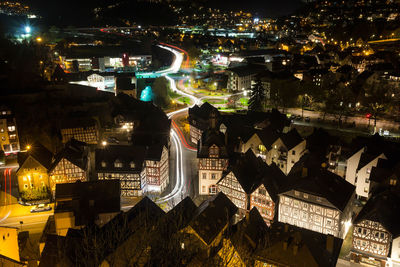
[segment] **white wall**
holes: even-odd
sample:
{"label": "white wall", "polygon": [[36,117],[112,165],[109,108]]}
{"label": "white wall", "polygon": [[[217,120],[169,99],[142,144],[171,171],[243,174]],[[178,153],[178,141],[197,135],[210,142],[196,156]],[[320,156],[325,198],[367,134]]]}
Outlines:
{"label": "white wall", "polygon": [[387,159],[386,158],[383,153],[374,159],[369,163],[360,169],[356,172],[357,181],[355,185],[356,185],[356,194],[359,196],[363,197],[368,198],[369,191],[371,182],[369,180],[372,167],[376,167],[379,158]]}
{"label": "white wall", "polygon": [[361,155],[364,151],[366,149],[362,148],[348,159],[347,162],[347,166],[346,175],[345,179],[350,183],[354,185],[355,185],[355,180],[357,168],[360,160]]}

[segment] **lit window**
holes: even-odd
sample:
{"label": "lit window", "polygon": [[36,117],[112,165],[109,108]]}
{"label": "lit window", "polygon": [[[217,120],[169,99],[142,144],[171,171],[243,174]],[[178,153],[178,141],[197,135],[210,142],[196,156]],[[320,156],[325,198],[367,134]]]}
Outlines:
{"label": "lit window", "polygon": [[207,179],[207,173],[203,173],[202,175],[202,179]]}
{"label": "lit window", "polygon": [[102,161],[101,163],[101,167],[105,168],[107,165],[105,161]]}
{"label": "lit window", "polygon": [[211,185],[209,188],[209,193],[211,194],[215,194],[217,192],[217,188],[216,185]]}
{"label": "lit window", "polygon": [[202,186],[202,192],[205,192],[206,191],[206,187],[204,186]]}
{"label": "lit window", "polygon": [[135,168],[135,164],[132,160],[130,163],[130,168],[133,168],[131,169]]}
{"label": "lit window", "polygon": [[8,131],[12,132],[15,131],[15,126],[8,126]]}
{"label": "lit window", "polygon": [[303,196],[305,199],[308,199],[308,194],[304,193]]}
{"label": "lit window", "polygon": [[300,196],[300,192],[296,191],[294,191],[295,195],[296,196]]}

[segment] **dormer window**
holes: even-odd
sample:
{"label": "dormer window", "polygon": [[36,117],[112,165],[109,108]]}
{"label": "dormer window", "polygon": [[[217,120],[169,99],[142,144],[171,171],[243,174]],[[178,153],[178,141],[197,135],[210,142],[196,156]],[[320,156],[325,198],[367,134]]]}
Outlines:
{"label": "dormer window", "polygon": [[114,163],[114,167],[118,168],[122,168],[123,166],[122,162],[121,161],[117,159]]}
{"label": "dormer window", "polygon": [[210,147],[209,152],[210,157],[218,157],[219,153],[219,148],[215,145],[214,145]]}
{"label": "dormer window", "polygon": [[134,169],[136,166],[134,162],[132,160],[130,163],[130,168]]}
{"label": "dormer window", "polygon": [[105,161],[102,161],[101,163],[101,167],[105,168],[107,165]]}

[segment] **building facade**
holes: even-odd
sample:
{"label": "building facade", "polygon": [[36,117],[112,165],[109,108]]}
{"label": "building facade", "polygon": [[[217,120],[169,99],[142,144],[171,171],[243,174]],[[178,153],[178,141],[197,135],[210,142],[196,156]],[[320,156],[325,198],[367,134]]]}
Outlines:
{"label": "building facade", "polygon": [[[164,146],[155,148],[157,156],[152,156],[148,153],[146,153],[145,164],[145,174],[142,178],[142,188],[144,192],[155,192],[162,193],[169,183],[169,154],[168,149]],[[161,153],[159,152],[161,149]]]}
{"label": "building facade", "polygon": [[3,106],[0,111],[0,147],[4,152],[6,154],[12,153],[16,153],[20,151],[20,147],[18,134],[16,121],[11,110]]}
{"label": "building facade", "polygon": [[[279,221],[321,233],[333,235],[343,239],[351,224],[353,202],[355,187],[339,176],[326,170],[313,170],[302,169],[301,174],[295,173],[290,175],[288,183],[289,185],[285,191],[279,194]],[[341,195],[336,193],[341,191]]]}
{"label": "building facade", "polygon": [[61,126],[61,130],[62,142],[66,143],[73,138],[79,141],[84,142],[88,144],[98,144],[99,139],[99,135],[98,128],[96,120],[92,119],[80,119],[78,120],[71,120],[67,121]]}

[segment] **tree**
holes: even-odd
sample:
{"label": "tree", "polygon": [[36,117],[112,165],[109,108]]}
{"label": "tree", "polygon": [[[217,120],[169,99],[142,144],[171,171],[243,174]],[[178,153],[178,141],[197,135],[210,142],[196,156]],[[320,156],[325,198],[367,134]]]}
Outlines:
{"label": "tree", "polygon": [[263,111],[264,107],[265,97],[265,90],[263,87],[261,80],[258,79],[252,87],[251,89],[251,93],[249,101],[249,110],[256,111]]}
{"label": "tree", "polygon": [[159,106],[160,107],[167,107],[170,103],[170,99],[168,93],[169,88],[169,84],[168,80],[164,77],[158,77],[160,78],[156,78],[152,86],[154,99],[153,100],[155,105]]}
{"label": "tree", "polygon": [[300,85],[298,81],[292,81],[276,79],[271,81],[271,87],[270,96],[271,102],[276,109],[282,107],[284,113],[285,108],[291,107],[295,105],[299,93],[299,87]]}
{"label": "tree", "polygon": [[362,103],[365,108],[371,115],[374,120],[374,131],[376,131],[376,127],[377,117],[380,115],[389,107],[392,100],[389,96],[389,85],[384,81],[380,81],[378,82],[374,82],[369,85],[366,85],[365,90],[365,94]]}
{"label": "tree", "polygon": [[330,90],[327,94],[325,101],[323,110],[324,114],[327,113],[333,114],[338,121],[339,127],[341,124],[343,116],[347,115],[350,112],[352,99],[353,99],[352,94],[350,89],[342,83],[338,83],[335,89]]}

